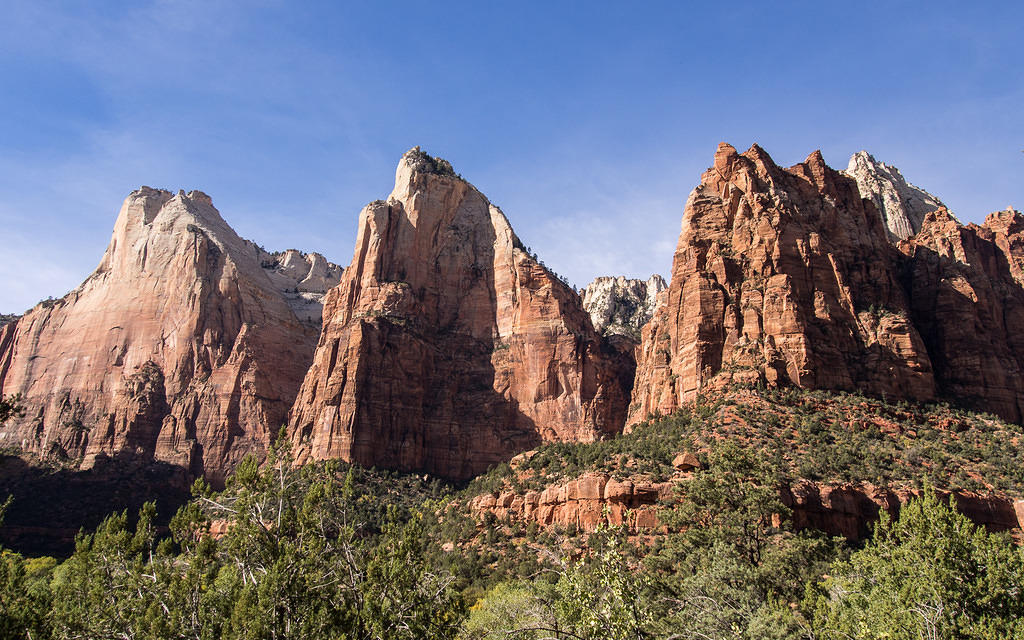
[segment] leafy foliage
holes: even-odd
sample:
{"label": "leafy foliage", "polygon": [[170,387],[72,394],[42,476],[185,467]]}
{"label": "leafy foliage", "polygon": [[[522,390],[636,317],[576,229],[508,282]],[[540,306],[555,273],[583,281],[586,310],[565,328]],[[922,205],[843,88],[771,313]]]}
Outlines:
{"label": "leafy foliage", "polygon": [[897,640],[952,638],[996,639],[1024,637],[1024,550],[1005,537],[988,534],[943,502],[929,488],[922,498],[905,505],[895,523],[883,515],[868,546],[832,568],[832,575],[819,586],[815,622],[823,638],[850,638],[885,637]]}
{"label": "leafy foliage", "polygon": [[0,572],[0,598],[10,612],[0,620],[17,637],[92,638],[347,638],[360,639],[454,637],[466,613],[452,585],[452,576],[427,564],[418,511],[376,504],[374,496],[360,491],[353,469],[342,477],[336,465],[293,466],[287,445],[278,445],[263,465],[247,459],[230,479],[224,492],[214,493],[203,482],[196,482],[196,500],[181,510],[172,522],[173,538],[160,540],[153,524],[154,504],[144,506],[133,529],[125,513],[109,516],[94,533],[78,535],[75,553],[55,570],[47,588],[35,589],[19,556],[6,557]]}
{"label": "leafy foliage", "polygon": [[24,410],[21,404],[21,397],[18,393],[14,395],[5,397],[0,396],[0,425],[2,425],[9,419],[13,417],[18,417],[22,415]]}
{"label": "leafy foliage", "polygon": [[[441,483],[331,463],[296,467],[285,442],[272,448],[266,461],[246,460],[219,493],[199,481],[192,499],[171,522],[169,537],[156,523],[154,505],[143,506],[134,525],[125,512],[110,516],[93,532],[78,535],[74,554],[63,563],[0,551],[0,636],[16,638],[284,638],[643,639],[1003,638],[1024,636],[1024,553],[1008,539],[976,528],[928,489],[923,499],[906,505],[895,522],[884,516],[863,550],[810,531],[794,532],[778,488],[798,476],[926,486],[937,477],[948,486],[1019,487],[1020,429],[989,416],[961,413],[948,407],[893,404],[853,395],[739,388],[726,395],[703,397],[677,414],[638,426],[632,433],[596,443],[548,445],[513,468],[502,464],[455,495]],[[640,535],[617,529],[587,533],[493,516],[479,522],[465,507],[465,498],[486,491],[535,488],[590,470],[603,470],[615,476],[677,481],[678,500],[658,514],[664,529]],[[703,466],[690,474],[677,474],[671,460],[680,450],[698,453]]]}
{"label": "leafy foliage", "polygon": [[598,531],[599,546],[590,557],[576,561],[559,560],[552,572],[558,578],[554,584],[544,581],[500,583],[475,605],[461,637],[465,639],[508,638],[527,640],[546,638],[572,638],[582,640],[640,640],[654,637],[657,620],[654,606],[653,580],[633,566],[620,547],[627,543],[617,531]]}
{"label": "leafy foliage", "polygon": [[508,483],[518,490],[538,489],[562,479],[574,478],[586,471],[603,471],[618,477],[644,475],[656,482],[673,476],[672,458],[679,452],[710,450],[721,440],[736,441],[771,458],[779,482],[800,478],[829,482],[868,482],[881,486],[921,488],[926,482],[947,489],[1024,493],[1024,428],[992,416],[960,410],[944,404],[924,405],[905,402],[892,403],[856,394],[809,391],[794,388],[770,389],[736,385],[724,391],[701,396],[669,417],[654,417],[635,426],[631,432],[593,443],[553,443],[542,446],[516,475],[508,465],[499,465],[473,482],[471,489],[481,494]]}

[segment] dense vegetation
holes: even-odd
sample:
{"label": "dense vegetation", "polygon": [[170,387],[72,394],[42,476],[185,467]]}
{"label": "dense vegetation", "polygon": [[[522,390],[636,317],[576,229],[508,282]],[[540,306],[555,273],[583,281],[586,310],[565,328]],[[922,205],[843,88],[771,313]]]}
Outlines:
{"label": "dense vegetation", "polygon": [[[413,476],[369,471],[334,463],[293,467],[287,445],[278,445],[263,464],[247,459],[218,493],[200,481],[163,536],[154,525],[153,505],[145,506],[133,526],[125,512],[108,517],[94,532],[79,534],[74,554],[62,562],[4,551],[0,557],[0,638],[402,638],[523,639],[768,638],[1024,638],[1024,551],[1007,536],[980,530],[937,497],[931,486],[964,477],[979,487],[1020,487],[1012,473],[1003,478],[972,461],[989,453],[1013,460],[1017,429],[986,416],[962,414],[946,407],[895,406],[862,397],[747,389],[714,399],[705,397],[677,415],[643,425],[630,434],[597,444],[546,446],[514,472],[502,468],[460,490]],[[466,498],[494,484],[547,482],[596,467],[622,475],[674,478],[686,500],[661,514],[667,528],[649,536],[609,527],[587,534],[507,520],[476,520],[465,508]],[[861,548],[813,531],[793,531],[776,487],[781,479],[812,472],[825,476],[866,474],[871,481],[919,484],[923,498],[903,508],[895,521],[885,515]],[[700,452],[704,468],[688,475],[672,475],[671,456],[683,449]],[[814,447],[827,445],[830,457],[857,446],[869,446],[859,461],[815,460]],[[810,427],[818,419],[829,434]],[[914,463],[905,453],[916,446]]]}
{"label": "dense vegetation", "polygon": [[560,443],[545,445],[514,474],[508,465],[499,465],[473,483],[477,494],[509,485],[520,491],[539,488],[564,478],[573,478],[585,471],[603,471],[619,477],[643,475],[654,481],[668,480],[673,474],[672,457],[685,450],[702,456],[721,439],[734,440],[773,459],[779,483],[803,479],[814,481],[871,483],[880,486],[921,488],[925,482],[950,490],[996,491],[1024,495],[1024,428],[990,415],[970,412],[942,404],[892,403],[858,394],[809,391],[793,388],[771,389],[736,385],[724,391],[698,397],[694,402],[668,417],[654,417],[635,427],[631,433],[594,443]]}

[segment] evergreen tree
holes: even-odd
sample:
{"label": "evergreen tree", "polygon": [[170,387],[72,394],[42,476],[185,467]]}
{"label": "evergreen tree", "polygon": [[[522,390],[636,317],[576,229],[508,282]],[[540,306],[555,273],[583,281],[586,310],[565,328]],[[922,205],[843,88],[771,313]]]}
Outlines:
{"label": "evergreen tree", "polygon": [[817,592],[815,622],[823,639],[884,638],[912,640],[1024,638],[1024,551],[1005,536],[987,533],[940,499],[927,487],[922,497],[903,506],[895,523],[884,512],[867,547],[853,554],[848,561],[837,563]]}

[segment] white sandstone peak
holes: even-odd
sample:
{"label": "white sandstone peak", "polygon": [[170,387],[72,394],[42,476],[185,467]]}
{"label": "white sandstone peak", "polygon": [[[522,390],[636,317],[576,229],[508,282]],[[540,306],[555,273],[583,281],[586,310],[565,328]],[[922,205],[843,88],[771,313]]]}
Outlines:
{"label": "white sandstone peak", "polygon": [[918,232],[926,214],[945,206],[939,199],[926,191],[907,182],[898,168],[878,161],[868,152],[862,150],[852,156],[844,173],[856,180],[861,196],[873,202],[883,219],[890,241],[895,243],[908,238]]}

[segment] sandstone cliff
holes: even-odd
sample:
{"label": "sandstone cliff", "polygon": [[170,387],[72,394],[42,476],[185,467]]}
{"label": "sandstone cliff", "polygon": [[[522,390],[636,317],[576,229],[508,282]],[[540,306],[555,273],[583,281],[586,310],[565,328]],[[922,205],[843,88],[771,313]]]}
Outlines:
{"label": "sandstone cliff", "polygon": [[899,245],[910,258],[903,268],[911,302],[911,317],[923,336],[936,374],[937,394],[944,399],[954,399],[974,409],[994,413],[1016,422],[1024,420],[1024,294],[1022,272],[1024,250],[1024,219],[1018,211],[1008,210],[991,214],[982,225],[962,226],[945,208],[927,215],[918,234]]}
{"label": "sandstone cliff", "polygon": [[861,196],[872,201],[883,218],[889,238],[893,243],[906,239],[920,231],[925,215],[945,206],[939,199],[927,192],[907,182],[898,168],[878,161],[866,151],[860,151],[852,156],[844,173],[856,180]]}
{"label": "sandstone cliff", "polygon": [[874,205],[860,197],[856,182],[827,167],[818,151],[791,169],[781,169],[759,146],[739,155],[732,146],[721,144],[701,183],[688,197],[666,300],[645,328],[637,359],[637,377],[629,419],[633,423],[654,412],[670,413],[720,374],[735,372],[744,379],[814,388],[854,390],[926,401],[935,397],[934,376],[925,344],[907,313],[908,301],[893,265],[894,252]]}
{"label": "sandstone cliff", "polygon": [[471,185],[455,175],[447,163],[416,150],[406,153],[398,165],[394,190],[386,201],[373,202],[361,211],[355,254],[338,287],[331,290],[325,302],[323,329],[313,362],[291,414],[290,431],[300,460],[335,458],[464,479],[542,440],[591,440],[622,428],[632,371],[622,369],[620,355],[596,333],[578,295],[526,253],[502,212]]}
{"label": "sandstone cliff", "polygon": [[[0,327],[0,394],[22,393],[26,413],[0,428],[0,444],[47,456],[57,456],[90,467],[98,457],[123,457],[168,462],[218,481],[247,453],[261,451],[283,423],[313,354],[319,327],[319,299],[341,271],[315,254],[270,254],[237,236],[213,206],[209,197],[199,191],[173,193],[144,187],[125,199],[108,247],[96,271],[63,298],[40,303],[15,322]],[[303,282],[310,292],[303,298]]]}
{"label": "sandstone cliff", "polygon": [[874,395],[913,400],[944,399],[1020,422],[1024,413],[1024,217],[1011,209],[990,215],[983,225],[962,226],[944,207],[921,217],[919,232],[893,247],[871,198],[862,198],[856,181],[827,167],[817,151],[797,166],[782,170],[757,145],[742,154],[722,143],[711,167],[688,199],[666,299],[644,330],[629,420],[632,424],[655,412],[669,413],[709,384],[735,379],[834,390],[857,390]]}
{"label": "sandstone cliff", "polygon": [[590,283],[582,293],[584,309],[589,313],[595,329],[604,333],[622,335],[639,340],[641,329],[652,317],[657,301],[657,296],[668,286],[660,275],[654,274],[647,281],[622,277],[599,277]]}

